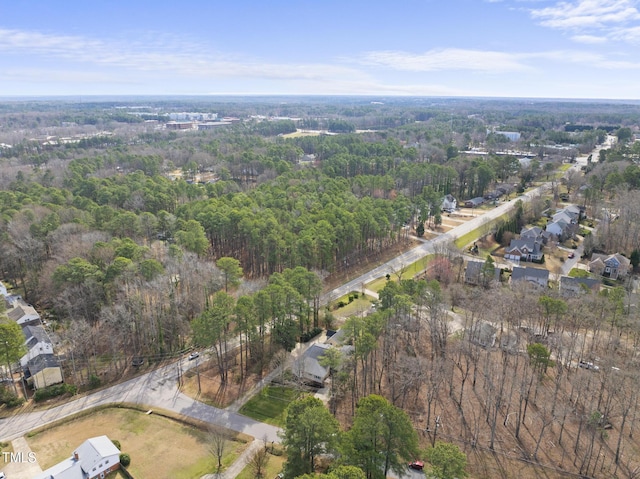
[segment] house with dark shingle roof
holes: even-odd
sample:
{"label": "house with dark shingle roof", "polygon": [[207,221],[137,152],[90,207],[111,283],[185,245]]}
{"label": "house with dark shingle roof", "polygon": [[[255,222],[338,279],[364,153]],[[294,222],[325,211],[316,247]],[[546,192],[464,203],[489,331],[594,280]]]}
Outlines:
{"label": "house with dark shingle roof", "polygon": [[581,278],[566,276],[561,276],[559,283],[559,291],[562,297],[572,297],[591,292],[597,292],[600,288],[600,281],[593,278]]}
{"label": "house with dark shingle roof", "polygon": [[525,238],[523,239],[512,239],[510,245],[505,248],[505,258],[520,261],[541,261],[543,254],[541,247],[541,244],[529,238]]}
{"label": "house with dark shingle roof", "polygon": [[522,267],[514,266],[511,278],[511,283],[524,280],[542,287],[546,288],[548,285],[549,275],[549,271],[545,269],[534,268],[530,267]]}
{"label": "house with dark shingle roof", "polygon": [[[479,261],[468,261],[466,266],[464,279],[465,283],[476,285],[484,285],[485,281],[485,278],[482,277],[482,270],[485,262]],[[500,280],[501,268],[497,267],[494,267],[494,271],[490,278],[486,279],[487,282],[493,282],[491,281],[499,282]]]}

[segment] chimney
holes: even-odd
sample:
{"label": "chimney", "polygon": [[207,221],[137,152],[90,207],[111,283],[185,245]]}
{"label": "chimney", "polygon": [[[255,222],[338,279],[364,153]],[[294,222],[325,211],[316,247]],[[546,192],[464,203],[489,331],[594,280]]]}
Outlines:
{"label": "chimney", "polygon": [[79,456],[77,452],[78,451],[74,451],[73,456],[74,460],[77,461],[79,460]]}

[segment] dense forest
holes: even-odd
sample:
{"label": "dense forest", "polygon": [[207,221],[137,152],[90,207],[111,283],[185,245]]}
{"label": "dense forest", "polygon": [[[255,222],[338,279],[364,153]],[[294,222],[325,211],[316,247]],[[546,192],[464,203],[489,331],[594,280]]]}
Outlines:
{"label": "dense forest", "polygon": [[[461,203],[508,183],[519,193],[539,182],[552,182],[550,205],[561,192],[585,208],[597,228],[584,240],[584,252],[619,252],[630,257],[640,251],[640,178],[639,105],[572,102],[412,99],[278,98],[146,99],[142,108],[131,99],[108,99],[82,104],[60,101],[0,103],[0,279],[45,314],[64,354],[74,358],[65,377],[84,386],[95,373],[117,379],[134,355],[157,359],[179,355],[192,345],[213,347],[221,381],[235,364],[225,352],[231,338],[240,338],[240,376],[268,369],[278,351],[291,351],[297,341],[321,327],[339,326],[319,299],[327,282],[370,258],[395,248],[408,248],[426,222],[437,227],[442,220],[441,199],[449,193]],[[407,413],[416,430],[430,430],[427,441],[443,438],[469,448],[479,447],[593,477],[630,476],[637,467],[633,431],[637,418],[637,374],[610,366],[632,363],[640,336],[631,285],[619,285],[602,294],[568,300],[519,288],[469,289],[455,283],[407,279],[389,283],[380,293],[380,309],[367,317],[351,317],[343,326],[357,353],[351,358],[333,358],[342,373],[332,378],[331,413],[342,423],[357,425],[357,404],[376,393]],[[222,120],[214,129],[175,131],[164,128],[170,114],[183,111],[214,113]],[[616,140],[582,170],[558,179],[557,170],[611,137]],[[499,322],[503,346],[487,349],[474,340],[483,324]],[[583,356],[598,356],[608,369],[597,375],[570,366]],[[464,323],[463,333],[451,337],[446,310],[455,308]],[[452,249],[445,260],[458,265],[461,252]],[[520,139],[513,143],[501,132],[520,132]],[[452,417],[440,432],[435,418]]]}

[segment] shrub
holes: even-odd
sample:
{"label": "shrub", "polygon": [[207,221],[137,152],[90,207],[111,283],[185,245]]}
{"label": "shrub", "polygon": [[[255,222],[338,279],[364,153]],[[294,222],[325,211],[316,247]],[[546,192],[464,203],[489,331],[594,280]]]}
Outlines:
{"label": "shrub", "polygon": [[59,384],[40,389],[37,390],[34,395],[34,399],[36,402],[44,400],[58,396],[68,393],[71,395],[75,395],[77,391],[77,387],[74,385],[66,384],[62,383],[64,384]]}
{"label": "shrub", "polygon": [[90,376],[89,383],[89,387],[92,389],[99,387],[101,385],[101,381],[99,377],[97,375],[93,374]]}
{"label": "shrub", "polygon": [[14,392],[9,390],[9,389],[5,387],[0,389],[0,404],[4,404],[9,408],[17,407],[23,404],[24,399],[18,397]]}
{"label": "shrub", "polygon": [[300,341],[302,342],[306,342],[318,335],[322,332],[322,328],[317,327],[310,330],[300,336]]}
{"label": "shrub", "polygon": [[121,453],[119,457],[120,461],[120,463],[123,467],[127,467],[130,465],[131,461],[130,455],[126,453]]}
{"label": "shrub", "polygon": [[121,443],[117,440],[111,440],[112,443],[116,446],[118,450],[121,450]]}

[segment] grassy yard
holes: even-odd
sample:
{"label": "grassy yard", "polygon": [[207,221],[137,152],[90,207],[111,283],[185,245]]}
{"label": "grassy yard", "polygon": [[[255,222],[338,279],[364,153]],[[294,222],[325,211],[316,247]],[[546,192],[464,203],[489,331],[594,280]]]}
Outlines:
{"label": "grassy yard", "polygon": [[464,235],[460,237],[455,240],[455,247],[462,249],[474,241],[491,231],[494,226],[495,225],[502,221],[505,221],[509,219],[509,215],[508,213],[499,217],[494,220],[484,224]]}
{"label": "grassy yard", "polygon": [[[131,455],[131,464],[128,469],[134,477],[145,478],[145,477],[185,479],[196,479],[205,474],[215,472],[216,462],[207,447],[207,433],[195,427],[189,426],[177,421],[153,414],[148,415],[139,411],[127,409],[108,408],[51,428],[27,438],[30,447],[36,454],[40,467],[46,469],[71,456],[75,448],[88,438],[101,435],[120,441],[123,451]],[[237,441],[228,441],[223,463],[226,468],[241,454],[247,444]]]}
{"label": "grassy yard", "polygon": [[240,413],[262,422],[282,427],[284,423],[286,415],[286,409],[290,402],[299,397],[301,393],[294,389],[283,387],[270,386],[264,388],[260,393],[252,398],[240,409]]}
{"label": "grassy yard", "polygon": [[[333,314],[337,317],[345,318],[367,310],[371,307],[371,303],[375,299],[358,292],[358,299],[353,299],[351,303],[348,303],[348,299],[349,295],[354,295],[354,291],[338,299],[331,303],[331,309]],[[348,304],[340,308],[336,308],[336,305],[341,301]]]}
{"label": "grassy yard", "polygon": [[[409,279],[413,278],[418,274],[426,269],[428,265],[435,255],[427,255],[404,268],[401,275],[402,279]],[[366,283],[366,288],[372,291],[377,292],[384,288],[387,281],[388,281],[386,277],[381,277],[367,284]],[[398,281],[398,274],[390,274],[390,281]]]}
{"label": "grassy yard", "polygon": [[[282,471],[286,457],[284,456],[269,455],[269,458],[267,464],[266,469],[263,476],[266,479],[272,479],[276,477],[276,475]],[[250,464],[245,467],[237,477],[237,479],[254,479],[255,477],[252,469]]]}

